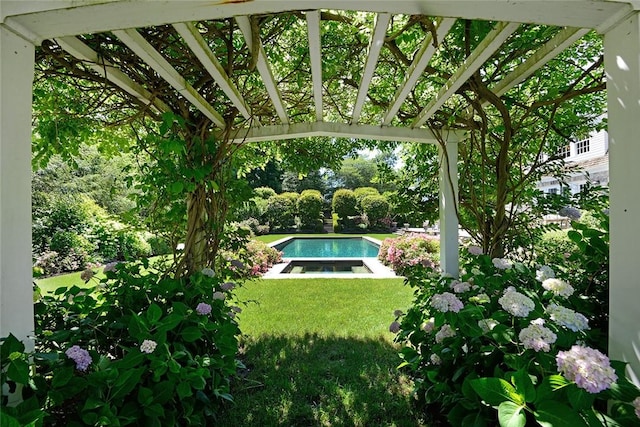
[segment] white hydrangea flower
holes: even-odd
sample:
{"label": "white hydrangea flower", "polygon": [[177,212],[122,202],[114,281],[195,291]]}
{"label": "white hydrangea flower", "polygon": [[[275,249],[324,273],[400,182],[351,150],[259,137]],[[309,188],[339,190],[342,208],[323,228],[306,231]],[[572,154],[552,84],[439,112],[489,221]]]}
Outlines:
{"label": "white hydrangea flower", "polygon": [[527,317],[531,311],[535,308],[535,303],[527,296],[518,292],[513,287],[509,287],[498,301],[504,310],[517,317]]}
{"label": "white hydrangea flower", "polygon": [[567,297],[571,296],[574,292],[574,288],[567,283],[559,279],[553,278],[548,278],[542,282],[542,287],[547,290],[552,292],[554,295],[558,296]]}
{"label": "white hydrangea flower", "polygon": [[542,265],[536,272],[536,279],[541,282],[544,282],[546,279],[555,278],[555,273],[552,268],[546,265]]}
{"label": "white hydrangea flower", "polygon": [[589,329],[588,323],[588,319],[583,315],[574,311],[574,310],[552,303],[546,309],[547,312],[552,320],[559,325],[567,328],[575,332],[581,331]]}

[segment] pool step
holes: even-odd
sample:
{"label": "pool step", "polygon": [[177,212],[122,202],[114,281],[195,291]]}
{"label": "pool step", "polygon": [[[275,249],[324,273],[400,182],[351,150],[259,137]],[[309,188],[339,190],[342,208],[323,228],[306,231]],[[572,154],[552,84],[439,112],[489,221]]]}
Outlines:
{"label": "pool step", "polygon": [[359,274],[366,274],[370,273],[370,272],[367,267],[363,266],[353,266],[351,267],[352,273]]}
{"label": "pool step", "polygon": [[300,266],[295,266],[291,269],[290,274],[300,274],[304,273],[304,267]]}

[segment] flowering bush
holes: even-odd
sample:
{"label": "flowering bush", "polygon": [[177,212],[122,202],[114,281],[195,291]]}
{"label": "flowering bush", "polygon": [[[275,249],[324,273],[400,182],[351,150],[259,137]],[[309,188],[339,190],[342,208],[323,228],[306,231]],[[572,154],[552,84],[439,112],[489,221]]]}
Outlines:
{"label": "flowering bush", "polygon": [[[580,313],[576,307],[583,307],[582,298],[570,284],[557,278],[550,267],[536,269],[469,251],[474,254],[463,264],[460,280],[442,277],[435,272],[408,273],[408,282],[416,288],[414,306],[405,314],[398,313],[390,329],[398,332],[397,341],[406,344],[401,353],[403,367],[410,370],[415,382],[416,393],[433,423],[447,422],[455,426],[484,426],[495,425],[521,427],[526,425],[567,426],[639,425],[638,406],[640,391],[625,378],[623,363],[611,361],[597,349],[601,336],[590,328],[591,313]],[[607,401],[613,404],[607,413]]]}
{"label": "flowering bush", "polygon": [[[14,390],[21,384],[24,402],[17,407],[7,407],[4,399],[2,424],[63,426],[90,425],[213,425],[220,400],[230,400],[229,379],[236,371],[239,329],[234,318],[241,310],[233,305],[232,283],[222,281],[209,268],[184,279],[165,277],[148,269],[146,262],[127,265],[121,263],[106,271],[106,276],[96,287],[60,289],[52,296],[44,296],[36,305],[36,353],[25,353],[24,346],[12,336],[3,340],[0,353],[2,360],[2,384]],[[31,373],[28,357],[33,359],[35,373]]]}
{"label": "flowering bush", "polygon": [[255,240],[250,240],[245,243],[243,247],[233,252],[227,251],[222,251],[222,257],[229,262],[224,267],[226,272],[236,280],[245,279],[249,279],[261,276],[269,270],[273,265],[282,261],[282,253],[276,249],[269,246],[263,242]]}
{"label": "flowering bush", "polygon": [[383,241],[381,245],[378,257],[383,264],[391,268],[400,275],[404,275],[407,268],[418,265],[431,268],[435,267],[439,260],[439,241],[423,234],[411,233],[395,238],[388,238]]}

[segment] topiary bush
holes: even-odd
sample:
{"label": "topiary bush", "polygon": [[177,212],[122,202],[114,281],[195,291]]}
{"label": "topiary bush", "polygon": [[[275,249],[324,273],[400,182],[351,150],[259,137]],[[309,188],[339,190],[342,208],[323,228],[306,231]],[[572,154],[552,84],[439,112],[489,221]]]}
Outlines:
{"label": "topiary bush", "polygon": [[257,197],[262,199],[267,200],[271,197],[277,195],[276,191],[269,187],[258,187],[253,190],[253,191],[256,196]]}
{"label": "topiary bush", "polygon": [[377,229],[384,229],[389,230],[388,225],[382,222],[386,218],[388,217],[390,206],[386,198],[380,195],[369,195],[362,198],[360,202],[363,214],[366,216],[370,228]]}
{"label": "topiary bush", "polygon": [[338,215],[339,228],[343,231],[349,231],[355,228],[355,222],[350,218],[358,215],[357,204],[357,200],[353,191],[346,189],[339,189],[334,194],[332,204],[333,213]]}
{"label": "topiary bush", "polygon": [[276,195],[269,198],[265,215],[270,227],[271,231],[291,229],[295,223],[295,201],[290,197],[282,195]]}
{"label": "topiary bush", "polygon": [[315,232],[319,232],[323,230],[322,210],[323,206],[323,201],[321,193],[317,190],[304,190],[301,194],[297,201],[297,207],[300,225],[300,229]]}
{"label": "topiary bush", "polygon": [[368,196],[378,196],[380,195],[379,191],[375,188],[371,187],[360,187],[353,190],[354,194],[356,198],[356,207],[359,213],[364,213],[362,202],[363,199]]}

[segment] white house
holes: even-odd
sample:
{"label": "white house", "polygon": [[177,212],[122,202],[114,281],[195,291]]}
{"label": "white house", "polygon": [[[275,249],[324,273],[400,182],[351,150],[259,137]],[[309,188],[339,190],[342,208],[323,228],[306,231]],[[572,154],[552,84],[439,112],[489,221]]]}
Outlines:
{"label": "white house", "polygon": [[587,138],[577,140],[566,145],[561,149],[560,153],[564,159],[568,174],[563,183],[551,176],[544,177],[538,182],[537,187],[540,191],[546,194],[558,194],[564,191],[568,191],[572,194],[576,194],[589,182],[594,185],[609,186],[609,141],[607,131],[601,130],[590,134]]}

